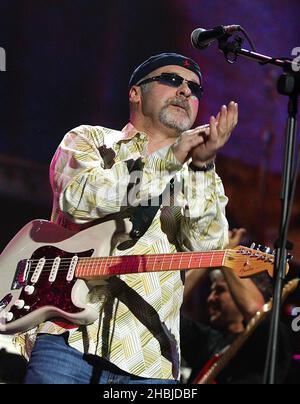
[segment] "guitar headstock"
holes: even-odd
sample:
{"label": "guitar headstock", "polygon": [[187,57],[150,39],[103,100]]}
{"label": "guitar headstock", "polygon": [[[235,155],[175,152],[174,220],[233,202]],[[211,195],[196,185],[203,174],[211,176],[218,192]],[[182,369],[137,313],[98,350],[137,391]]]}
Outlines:
{"label": "guitar headstock", "polygon": [[[228,268],[233,270],[241,278],[246,278],[262,272],[268,272],[269,276],[273,278],[274,270],[274,263],[275,257],[270,248],[266,247],[263,248],[263,252],[261,246],[257,247],[259,249],[252,248],[254,245],[250,248],[242,246],[238,246],[232,249],[226,251],[225,262],[224,266]],[[287,274],[290,266],[286,263],[286,272]]]}

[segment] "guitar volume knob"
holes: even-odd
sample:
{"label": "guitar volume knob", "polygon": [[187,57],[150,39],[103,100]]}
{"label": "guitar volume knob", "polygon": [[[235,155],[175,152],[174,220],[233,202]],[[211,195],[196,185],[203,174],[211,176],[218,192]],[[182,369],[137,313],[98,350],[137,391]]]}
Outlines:
{"label": "guitar volume knob", "polygon": [[22,309],[25,305],[25,301],[23,300],[16,300],[15,304],[14,304],[17,309]]}
{"label": "guitar volume knob", "polygon": [[32,295],[35,289],[34,286],[30,285],[27,285],[24,290],[27,295]]}
{"label": "guitar volume knob", "polygon": [[6,318],[4,319],[8,322],[11,322],[12,321],[14,316],[12,312],[7,312],[4,317]]}

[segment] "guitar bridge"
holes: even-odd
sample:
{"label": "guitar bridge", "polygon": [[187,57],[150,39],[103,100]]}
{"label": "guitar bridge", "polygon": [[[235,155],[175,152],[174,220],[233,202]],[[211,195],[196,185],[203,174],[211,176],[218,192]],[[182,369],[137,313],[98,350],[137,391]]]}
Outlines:
{"label": "guitar bridge", "polygon": [[27,279],[30,267],[30,261],[26,259],[27,260],[21,260],[18,264],[14,278],[12,283],[11,290],[15,290],[27,285]]}

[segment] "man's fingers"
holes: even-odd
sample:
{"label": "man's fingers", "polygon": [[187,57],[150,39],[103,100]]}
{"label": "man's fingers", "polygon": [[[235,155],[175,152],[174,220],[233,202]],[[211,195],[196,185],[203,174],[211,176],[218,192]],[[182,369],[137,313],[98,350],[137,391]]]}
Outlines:
{"label": "man's fingers", "polygon": [[233,101],[231,101],[228,105],[227,107],[223,105],[218,115],[219,115],[218,128],[218,133],[219,139],[220,139],[225,143],[229,138],[231,134],[231,133],[237,124],[238,118],[238,104]]}
{"label": "man's fingers", "polygon": [[194,141],[198,144],[199,144],[203,143],[205,139],[210,133],[210,126],[208,125],[203,125],[203,126],[195,128],[191,130],[185,131],[181,136],[181,141],[194,142]]}
{"label": "man's fingers", "polygon": [[218,134],[219,124],[214,116],[211,116],[210,119],[210,136],[213,141],[216,141],[218,138]]}
{"label": "man's fingers", "polygon": [[234,123],[234,127],[237,125],[238,121],[238,103],[235,103],[235,108]]}
{"label": "man's fingers", "polygon": [[201,125],[195,128],[188,130],[183,133],[185,133],[189,135],[197,134],[204,133],[202,132],[207,133],[209,130],[209,124],[203,124],[205,125]]}
{"label": "man's fingers", "polygon": [[227,120],[228,122],[228,129],[231,130],[237,125],[238,117],[238,104],[232,101],[229,105],[228,108]]}
{"label": "man's fingers", "polygon": [[[181,139],[181,143],[186,145],[187,148],[190,149],[195,147],[205,142],[205,131],[201,130],[197,130],[195,127],[195,129],[186,131],[182,134]],[[202,133],[202,137],[201,135]]]}
{"label": "man's fingers", "polygon": [[240,244],[241,240],[246,233],[247,232],[246,229],[242,228],[238,228],[240,229],[234,229],[231,231],[229,231],[229,243],[228,248],[233,248]]}
{"label": "man's fingers", "polygon": [[219,125],[218,128],[221,133],[225,133],[223,132],[226,131],[227,123],[227,107],[224,105],[223,105],[220,111]]}
{"label": "man's fingers", "polygon": [[204,136],[198,135],[200,134],[196,134],[192,137],[191,142],[193,144],[193,148],[203,143],[204,143],[205,139],[204,141]]}

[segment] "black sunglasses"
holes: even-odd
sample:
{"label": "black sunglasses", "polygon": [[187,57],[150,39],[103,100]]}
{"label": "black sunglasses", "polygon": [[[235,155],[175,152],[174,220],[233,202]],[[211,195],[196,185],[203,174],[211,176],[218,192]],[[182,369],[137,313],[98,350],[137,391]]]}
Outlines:
{"label": "black sunglasses", "polygon": [[177,88],[181,86],[184,81],[186,82],[193,96],[197,97],[199,100],[202,98],[203,92],[203,88],[197,83],[196,82],[187,80],[183,78],[179,75],[175,73],[162,73],[161,75],[153,77],[148,78],[144,80],[137,84],[138,86],[149,83],[155,81],[157,81],[162,84],[173,87]]}

